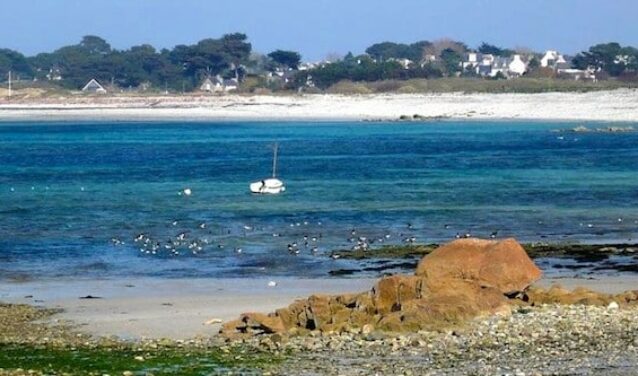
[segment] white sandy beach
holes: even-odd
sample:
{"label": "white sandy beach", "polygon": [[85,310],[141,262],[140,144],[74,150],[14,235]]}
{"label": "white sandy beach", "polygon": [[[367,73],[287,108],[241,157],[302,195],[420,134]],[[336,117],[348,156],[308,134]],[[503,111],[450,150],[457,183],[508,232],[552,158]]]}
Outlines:
{"label": "white sandy beach", "polygon": [[513,119],[579,121],[608,121],[629,122],[638,121],[638,90],[620,89],[615,91],[579,93],[508,94],[467,94],[457,93],[435,94],[388,94],[354,95],[249,96],[233,95],[217,96],[93,97],[82,96],[39,99],[0,100],[0,121],[19,120],[115,120],[119,121],[164,120],[371,120],[396,120],[402,115],[412,116],[417,114],[426,118],[477,119]]}
{"label": "white sandy beach", "polygon": [[[276,278],[277,286],[269,288],[267,279],[144,279],[91,281],[83,280],[66,280],[36,281],[17,283],[0,283],[0,302],[35,304],[51,308],[62,308],[64,312],[53,317],[57,319],[70,320],[79,325],[79,329],[88,333],[100,336],[116,335],[125,339],[140,338],[162,338],[183,339],[215,335],[221,324],[205,324],[208,320],[219,319],[225,321],[234,319],[244,312],[270,312],[278,308],[287,306],[295,300],[315,294],[331,294],[368,291],[377,279],[302,279],[290,278]],[[569,278],[540,280],[537,285],[548,287],[555,283],[571,289],[580,285],[600,292],[613,293],[638,289],[638,276],[626,276],[615,277],[607,276],[594,279],[579,279]],[[88,294],[102,299],[78,299]]]}

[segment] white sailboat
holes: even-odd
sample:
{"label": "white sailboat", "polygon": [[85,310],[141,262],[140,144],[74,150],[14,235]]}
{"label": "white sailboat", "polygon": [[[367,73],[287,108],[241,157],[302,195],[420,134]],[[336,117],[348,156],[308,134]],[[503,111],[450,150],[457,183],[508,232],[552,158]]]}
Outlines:
{"label": "white sailboat", "polygon": [[250,192],[258,194],[278,194],[285,191],[285,185],[281,180],[276,178],[276,177],[278,146],[276,143],[273,150],[273,170],[272,177],[261,180],[250,184]]}

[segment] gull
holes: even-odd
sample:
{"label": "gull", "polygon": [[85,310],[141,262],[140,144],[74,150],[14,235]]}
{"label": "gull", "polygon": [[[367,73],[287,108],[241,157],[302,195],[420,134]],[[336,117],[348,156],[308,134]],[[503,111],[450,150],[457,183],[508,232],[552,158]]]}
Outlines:
{"label": "gull", "polygon": [[199,226],[199,228],[203,229],[206,228],[206,223],[201,223]]}
{"label": "gull", "polygon": [[236,253],[241,254],[243,250],[241,249],[243,248],[236,248],[235,251]]}
{"label": "gull", "polygon": [[192,190],[190,188],[186,188],[183,190],[183,194],[187,196],[190,196],[192,194]]}

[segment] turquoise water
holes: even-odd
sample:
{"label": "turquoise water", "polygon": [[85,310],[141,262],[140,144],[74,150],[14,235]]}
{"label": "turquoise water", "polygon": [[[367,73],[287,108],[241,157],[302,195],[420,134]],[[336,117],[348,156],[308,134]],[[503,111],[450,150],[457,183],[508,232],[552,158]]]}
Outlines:
{"label": "turquoise water", "polygon": [[[638,232],[638,134],[591,134],[557,133],[552,130],[571,128],[579,124],[528,122],[338,123],[250,123],[0,123],[0,277],[86,277],[139,276],[179,277],[287,275],[324,276],[330,270],[349,266],[347,261],[328,258],[330,249],[354,247],[349,238],[362,236],[382,244],[399,244],[413,237],[420,243],[446,241],[460,234],[487,237],[497,230],[497,237],[514,236],[523,241],[631,242]],[[289,190],[278,196],[252,196],[248,191],[248,183],[269,176],[272,156],[271,146],[276,140],[280,148],[279,171]],[[187,187],[193,191],[191,196],[177,194]],[[289,244],[300,252],[288,252]],[[176,240],[184,232],[184,241]]]}

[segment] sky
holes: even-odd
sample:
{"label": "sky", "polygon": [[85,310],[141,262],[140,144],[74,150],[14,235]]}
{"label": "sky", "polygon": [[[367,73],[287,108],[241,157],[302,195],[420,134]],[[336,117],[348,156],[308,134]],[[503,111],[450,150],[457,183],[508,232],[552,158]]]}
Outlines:
{"label": "sky", "polygon": [[331,0],[45,0],[0,0],[0,48],[10,48],[28,55],[55,50],[63,45],[77,44],[83,35],[97,35],[103,37],[115,48],[122,49],[145,43],[161,48],[171,48],[178,44],[192,44],[204,38],[220,36],[225,33],[242,32],[248,35],[255,51],[265,53],[278,49],[298,50],[306,61],[320,60],[331,54],[361,53],[371,44],[384,41],[409,43],[420,40],[457,39],[475,48],[483,41],[503,47],[526,47],[539,51],[554,49],[571,55],[597,43],[616,41],[624,45],[638,46],[638,0]]}

